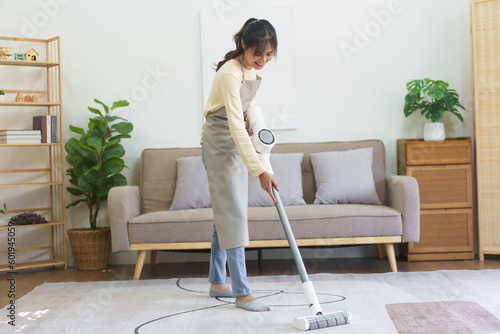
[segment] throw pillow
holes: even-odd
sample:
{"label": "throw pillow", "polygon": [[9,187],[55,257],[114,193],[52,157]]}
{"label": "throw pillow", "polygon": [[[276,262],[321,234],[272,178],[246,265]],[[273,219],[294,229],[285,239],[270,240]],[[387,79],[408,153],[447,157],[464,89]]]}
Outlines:
{"label": "throw pillow", "polygon": [[[277,154],[270,153],[270,161],[274,172],[274,176],[280,188],[280,196],[284,206],[297,205],[304,205],[306,204],[303,198],[302,179],[302,173],[301,164],[303,157],[303,153]],[[249,185],[248,204],[250,207],[273,206],[275,205],[268,193],[261,188],[259,177],[254,178],[249,175]]]}
{"label": "throw pillow", "polygon": [[316,182],[317,192],[316,192],[314,204],[381,204],[376,191],[373,177],[372,166],[372,162],[373,148],[365,148],[343,151],[323,152],[310,154]]}
{"label": "throw pillow", "polygon": [[173,201],[169,210],[177,210],[212,207],[208,183],[207,173],[202,162],[201,156],[195,157],[185,157],[177,159],[177,183]]}

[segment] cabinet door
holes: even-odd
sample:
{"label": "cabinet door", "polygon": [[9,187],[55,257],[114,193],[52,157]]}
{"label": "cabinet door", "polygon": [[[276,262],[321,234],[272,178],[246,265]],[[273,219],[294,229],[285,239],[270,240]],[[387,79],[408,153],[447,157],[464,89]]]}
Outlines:
{"label": "cabinet door", "polygon": [[414,165],[429,165],[466,164],[471,163],[471,145],[470,140],[452,140],[441,142],[425,142],[421,141],[409,142],[406,143],[406,164],[409,166]]}
{"label": "cabinet door", "polygon": [[407,246],[410,253],[429,253],[462,252],[473,252],[473,218],[472,209],[451,209],[447,210],[421,210],[420,221],[421,228],[420,241],[417,243],[411,243]]}
{"label": "cabinet door", "polygon": [[407,175],[411,176],[416,178],[419,186],[420,204],[420,209],[459,208],[469,208],[473,206],[472,191],[472,174],[470,165],[448,165],[444,166],[437,165],[431,166],[407,167]]}

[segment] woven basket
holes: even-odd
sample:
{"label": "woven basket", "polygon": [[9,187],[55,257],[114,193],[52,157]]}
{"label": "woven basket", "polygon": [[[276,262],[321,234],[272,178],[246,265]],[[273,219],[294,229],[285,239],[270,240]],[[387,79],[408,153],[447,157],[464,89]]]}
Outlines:
{"label": "woven basket", "polygon": [[86,229],[75,229],[67,231],[71,246],[74,259],[79,270],[101,270],[107,268],[111,246],[111,235],[109,227],[95,229],[94,230]]}

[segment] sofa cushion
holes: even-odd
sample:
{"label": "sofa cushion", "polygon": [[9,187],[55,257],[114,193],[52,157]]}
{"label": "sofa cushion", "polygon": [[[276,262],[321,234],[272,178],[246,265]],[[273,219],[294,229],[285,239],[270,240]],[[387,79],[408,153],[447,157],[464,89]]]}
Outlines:
{"label": "sofa cushion", "polygon": [[314,153],[310,154],[311,161],[313,166],[317,189],[315,197],[314,204],[347,204],[351,203],[358,204],[381,204],[376,191],[373,175],[372,166],[373,147],[367,148],[343,151],[337,151]]}
{"label": "sofa cushion", "polygon": [[[290,206],[285,208],[291,225],[296,238],[315,238],[385,236],[397,236],[402,234],[402,226],[401,213],[394,209],[380,205],[339,205],[314,205]],[[199,242],[211,240],[213,221],[213,214],[211,208],[205,209],[169,211],[162,211],[147,213],[134,218],[129,221],[129,237],[131,243],[186,242]],[[248,215],[250,240],[286,239],[276,208],[272,207],[251,207]]]}
{"label": "sofa cushion", "polygon": [[[284,206],[300,205],[304,205],[306,204],[303,198],[302,179],[302,174],[301,165],[304,154],[302,153],[291,153],[287,154],[270,154],[270,161],[273,168],[275,178],[280,188],[280,196]],[[248,206],[253,207],[274,206],[274,203],[268,193],[261,188],[259,177],[254,178],[249,175],[249,180],[248,191],[249,189]]]}
{"label": "sofa cushion", "polygon": [[128,226],[130,243],[150,243],[173,242],[191,242],[210,241],[214,222],[213,210],[209,208],[201,209],[178,210],[170,211],[159,211],[143,214],[130,220]]}
{"label": "sofa cushion", "polygon": [[171,206],[169,210],[179,210],[212,207],[208,183],[207,174],[200,155],[195,157],[185,157],[177,159],[177,182],[174,197]]}

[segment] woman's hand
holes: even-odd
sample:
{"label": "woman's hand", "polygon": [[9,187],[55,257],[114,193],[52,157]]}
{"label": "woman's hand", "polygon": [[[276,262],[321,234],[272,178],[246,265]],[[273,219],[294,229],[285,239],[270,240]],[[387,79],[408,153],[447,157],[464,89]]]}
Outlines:
{"label": "woman's hand", "polygon": [[273,176],[268,172],[266,171],[259,175],[259,177],[262,189],[264,189],[271,197],[274,203],[276,203],[276,199],[273,193],[272,189],[273,185],[279,192],[279,188],[277,183]]}

